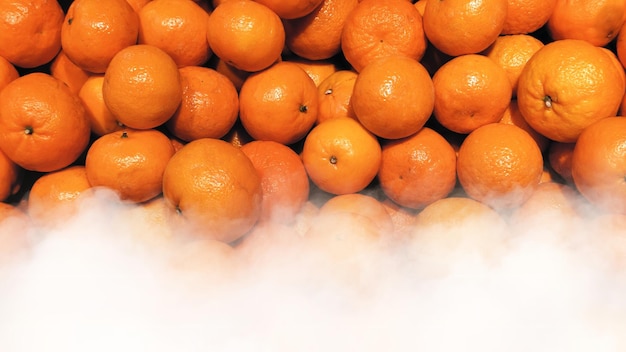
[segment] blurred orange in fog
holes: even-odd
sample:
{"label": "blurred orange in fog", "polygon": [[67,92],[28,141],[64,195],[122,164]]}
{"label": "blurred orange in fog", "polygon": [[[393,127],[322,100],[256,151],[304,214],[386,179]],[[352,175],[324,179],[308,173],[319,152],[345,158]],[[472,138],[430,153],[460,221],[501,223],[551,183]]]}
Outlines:
{"label": "blurred orange in fog", "polygon": [[349,194],[337,195],[329,199],[320,207],[318,215],[321,219],[334,214],[343,213],[354,214],[369,219],[383,236],[388,236],[393,234],[394,228],[393,222],[390,215],[380,201],[372,196],[360,193],[351,193]]}
{"label": "blurred orange in fog", "polygon": [[139,24],[138,15],[126,0],[74,0],[66,13],[61,35],[63,50],[70,60],[82,69],[96,73],[104,73],[112,58],[122,49],[137,43]]}
{"label": "blurred orange in fog", "polygon": [[254,1],[240,0],[222,2],[211,14],[208,23],[207,39],[214,54],[227,63],[241,70],[252,72],[263,70],[279,60],[285,43],[285,32],[280,17],[266,6]]}
{"label": "blurred orange in fog", "polygon": [[543,182],[538,185],[536,189],[527,200],[512,212],[510,221],[512,225],[511,228],[519,232],[523,233],[529,229],[534,227],[542,229],[550,228],[551,225],[564,226],[560,230],[566,235],[579,229],[580,222],[585,214],[584,210],[585,201],[577,191],[572,187],[564,184],[553,182]]}
{"label": "blurred orange in fog", "polygon": [[207,38],[207,32],[209,13],[194,1],[186,0],[152,0],[143,6],[139,12],[139,28],[138,43],[154,45],[168,53],[179,67],[198,65],[202,65],[207,62],[212,53]]}
{"label": "blurred orange in fog", "polygon": [[422,17],[414,6],[410,2],[403,0],[380,1],[376,0],[363,0],[349,12],[345,20],[341,38],[341,49],[346,59],[357,72],[361,71],[365,66],[379,58],[398,55],[410,58],[414,60],[420,60],[424,54],[427,44],[426,38],[422,24]]}
{"label": "blurred orange in fog", "polygon": [[87,178],[85,166],[75,165],[56,171],[47,173],[38,178],[32,186],[28,195],[27,202],[28,215],[39,225],[52,226],[62,225],[74,216],[80,210],[80,198],[90,192],[91,186]]}
{"label": "blurred orange in fog", "polygon": [[30,235],[30,231],[32,227],[31,221],[27,214],[19,208],[10,204],[0,202],[0,270],[3,264],[23,253],[23,251],[28,250],[29,246],[32,242]]}
{"label": "blurred orange in fog", "polygon": [[626,175],[626,118],[621,117],[609,117],[599,120],[582,131],[574,147],[571,161],[572,169],[572,177],[576,187],[582,195],[599,208],[607,212],[626,214],[626,182],[624,182]]}
{"label": "blurred orange in fog", "polygon": [[262,193],[261,180],[249,158],[238,148],[227,142],[219,139],[203,138],[187,143],[170,159],[163,176],[163,194],[168,204],[176,213],[172,220],[175,230],[194,235],[215,239],[223,242],[230,243],[238,239],[251,229],[261,215]]}
{"label": "blurred orange in fog", "polygon": [[43,65],[51,61],[57,54],[61,48],[61,33],[64,16],[63,10],[57,0],[41,0],[37,1],[27,0],[0,1],[0,51],[0,55],[18,67],[31,68]]}
{"label": "blurred orange in fog", "polygon": [[76,94],[72,93],[69,87],[61,81],[48,74],[40,72],[34,72],[20,77],[8,84],[0,93],[0,147],[8,157],[23,168],[33,171],[46,172],[58,170],[69,165],[77,159],[85,149],[88,144],[90,136],[90,129],[89,122],[85,115],[85,110],[80,100]]}
{"label": "blurred orange in fog", "polygon": [[448,196],[454,188],[457,182],[456,165],[456,151],[444,137],[432,129],[425,127],[413,135],[402,139],[388,141],[382,144],[382,159],[378,175],[378,179],[383,192],[392,200],[404,207],[419,209],[437,200]]}
{"label": "blurred orange in fog", "polygon": [[299,212],[309,196],[309,179],[300,156],[292,149],[282,144],[271,141],[263,141],[257,140],[245,144],[240,148],[252,162],[260,178],[263,191],[262,213],[259,220],[265,220],[288,223],[293,223],[295,215]]}
{"label": "blurred orange in fog", "polygon": [[316,263],[322,271],[324,263],[328,265],[333,274],[347,274],[346,281],[354,279],[360,275],[355,275],[355,270],[362,276],[363,272],[359,269],[360,265],[370,265],[377,251],[384,249],[384,243],[381,239],[381,231],[375,220],[353,212],[329,212],[325,214],[319,213],[309,230],[305,234],[304,243],[307,249],[312,253],[321,255],[322,260],[318,260]]}
{"label": "blurred orange in fog", "polygon": [[359,192],[369,185],[375,178],[381,163],[381,147],[375,136],[354,119],[346,117],[340,117],[320,123],[311,130],[305,139],[302,152],[303,163],[312,182],[323,191],[334,194],[343,194]]}
{"label": "blurred orange in fog", "polygon": [[529,198],[539,183],[543,172],[543,158],[540,150],[536,143],[528,133],[517,126],[499,123],[493,123],[478,128],[469,134],[462,143],[458,153],[457,166],[458,179],[465,192],[472,198],[496,208],[513,208],[518,206]]}
{"label": "blurred orange in fog", "polygon": [[392,237],[392,241],[396,241],[396,243],[403,243],[403,241],[407,240],[413,232],[415,227],[417,210],[401,206],[388,198],[384,198],[381,202],[389,214],[393,224],[394,232]]}
{"label": "blurred orange in fog", "polygon": [[234,84],[224,75],[211,68],[196,66],[187,66],[179,69],[182,88],[182,101],[179,107],[173,115],[166,123],[167,129],[178,138],[184,141],[189,141],[201,138],[221,138],[229,132],[234,125],[238,117],[239,107],[239,98]]}
{"label": "blurred orange in fog", "polygon": [[159,130],[142,130],[124,129],[103,135],[92,143],[87,152],[85,164],[88,180],[92,186],[106,187],[115,191],[122,200],[139,203],[147,201],[159,195],[162,191],[163,174],[167,164],[174,153],[174,148],[169,138]]}
{"label": "blurred orange in fog", "polygon": [[182,92],[179,70],[174,60],[162,50],[154,46],[142,44],[127,47],[119,51],[113,58],[106,69],[103,87],[103,99],[108,108],[119,121],[126,126],[137,129],[148,129],[157,127],[168,121],[181,104]]}
{"label": "blurred orange in fog", "polygon": [[411,241],[407,244],[407,248],[418,262],[417,271],[423,274],[437,276],[446,273],[450,265],[458,264],[461,258],[469,257],[474,260],[487,261],[497,260],[504,250],[507,242],[510,229],[504,217],[492,208],[481,202],[465,197],[451,196],[432,203],[416,215],[416,223]]}
{"label": "blurred orange in fog", "polygon": [[251,75],[245,80],[239,93],[240,111],[240,121],[248,133],[255,139],[275,141],[284,144],[292,144],[299,141],[309,132],[316,120],[319,106],[317,88],[314,82],[304,69],[294,62],[284,61]]}

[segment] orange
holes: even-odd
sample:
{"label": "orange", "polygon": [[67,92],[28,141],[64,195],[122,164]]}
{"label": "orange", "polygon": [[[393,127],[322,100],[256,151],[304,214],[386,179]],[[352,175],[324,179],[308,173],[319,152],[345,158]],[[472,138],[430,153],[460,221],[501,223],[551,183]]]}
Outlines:
{"label": "orange", "polygon": [[626,172],[626,119],[619,117],[607,117],[592,124],[583,130],[575,144],[571,158],[572,176],[575,186],[583,196],[600,209],[612,213],[626,214],[626,186],[624,179]]}
{"label": "orange", "polygon": [[457,173],[458,179],[465,192],[472,198],[495,208],[514,208],[528,199],[539,183],[543,172],[543,158],[540,150],[536,143],[529,134],[517,126],[499,123],[492,123],[478,128],[470,133],[462,143],[458,153],[457,166]]}
{"label": "orange", "polygon": [[429,42],[439,50],[446,54],[453,56],[478,53],[484,50],[495,41],[502,31],[507,14],[508,0],[485,0],[468,4],[467,0],[450,0],[446,1],[427,1],[424,12],[423,19],[424,31]]}
{"label": "orange", "polygon": [[260,220],[266,220],[285,223],[293,223],[296,217],[309,197],[309,179],[300,156],[293,150],[282,144],[272,141],[253,141],[242,145],[241,150],[251,161],[260,178],[263,196],[261,208]]}
{"label": "orange", "polygon": [[284,144],[292,144],[302,139],[316,122],[318,111],[318,97],[317,88],[314,82],[300,66],[292,62],[285,61],[276,64],[265,70],[250,75],[244,83],[239,93],[240,109],[240,119],[244,128],[254,139],[263,140],[272,140]]}
{"label": "orange", "polygon": [[316,125],[309,133],[305,139],[301,156],[309,177],[314,184],[323,191],[336,195],[359,192],[369,185],[377,175],[381,160],[381,148],[375,136],[361,125],[358,121],[345,117],[339,117]]}
{"label": "orange", "polygon": [[238,119],[235,124],[227,134],[223,137],[221,139],[226,141],[233,145],[233,146],[240,147],[249,142],[253,141],[253,138],[246,132],[241,123]]}
{"label": "orange", "polygon": [[89,183],[94,187],[105,187],[115,191],[122,200],[138,203],[148,201],[162,193],[163,174],[167,164],[174,153],[174,148],[169,138],[161,132],[154,130],[139,130],[125,129],[101,136],[92,143],[87,152],[85,166]]}
{"label": "orange", "polygon": [[8,60],[1,56],[0,57],[0,91],[9,83],[19,77],[19,74],[17,70]]}
{"label": "orange", "polygon": [[20,191],[23,179],[23,172],[21,168],[5,155],[6,154],[0,150],[0,202],[5,201],[11,196],[16,194]]}
{"label": "orange", "polygon": [[547,23],[547,29],[550,35],[553,40],[569,39],[575,39],[584,40],[596,46],[605,46],[616,38],[624,22],[624,18],[626,9],[626,3],[622,0],[598,0],[594,1],[578,0],[557,0],[555,6]]}
{"label": "orange", "polygon": [[536,131],[530,127],[524,118],[521,114],[516,100],[511,100],[509,105],[505,111],[502,117],[499,121],[500,123],[511,124],[519,127],[529,133],[530,136],[534,139],[542,153],[547,150],[550,143],[550,140]]}
{"label": "orange", "polygon": [[351,105],[355,114],[364,127],[379,137],[390,139],[402,138],[413,134],[422,128],[431,115],[435,101],[435,93],[432,80],[425,68],[417,60],[403,56],[389,56],[373,61],[361,71],[355,81],[351,101]]}
{"label": "orange", "polygon": [[320,123],[327,120],[338,117],[348,117],[357,119],[351,104],[351,99],[355,82],[358,75],[354,70],[338,70],[322,81],[318,86],[318,94],[319,108],[316,123]]}
{"label": "orange", "polygon": [[251,73],[249,72],[240,70],[228,64],[223,60],[215,56],[216,62],[213,67],[214,67],[216,71],[224,75],[229,78],[234,85],[238,93],[240,90],[242,85],[245,80]]}
{"label": "orange", "polygon": [[545,25],[552,14],[558,0],[507,0],[508,5],[507,9],[507,13],[501,34],[527,34],[537,31]]}
{"label": "orange", "polygon": [[481,126],[499,121],[509,105],[512,95],[512,88],[506,71],[492,60],[482,55],[474,54],[468,54],[453,58],[441,66],[434,75],[432,79],[435,91],[434,116],[441,125],[454,132],[466,134]]}
{"label": "orange", "polygon": [[206,36],[209,17],[208,13],[192,0],[154,0],[147,3],[139,12],[139,28],[138,43],[154,45],[168,53],[179,67],[194,65],[202,65],[207,62],[211,54],[209,44]]}
{"label": "orange", "polygon": [[319,60],[328,59],[340,53],[341,49],[341,36],[345,21],[350,11],[358,5],[358,0],[323,0],[320,5],[310,13],[302,17],[283,21],[286,36],[285,43],[289,50],[300,57],[312,60]]}
{"label": "orange", "polygon": [[317,87],[325,79],[333,73],[337,71],[337,67],[335,63],[331,60],[311,60],[295,57],[293,58],[289,58],[288,61],[295,63],[301,67],[309,76],[314,82]]}
{"label": "orange", "polygon": [[516,96],[519,77],[524,66],[531,56],[544,45],[540,40],[530,35],[521,34],[517,35],[511,35],[499,36],[495,41],[483,54],[493,60],[506,71],[513,90],[513,96]]}
{"label": "orange", "polygon": [[369,63],[378,58],[394,55],[405,56],[417,60],[421,59],[424,54],[427,44],[422,25],[422,18],[418,11],[410,2],[403,0],[390,0],[386,1],[370,0],[363,0],[350,12],[345,20],[341,38],[341,48],[345,58],[356,71],[360,71]]}
{"label": "orange", "polygon": [[550,167],[568,184],[573,184],[572,173],[572,167],[571,163],[573,151],[576,143],[553,142],[550,143],[548,151],[548,160]]}
{"label": "orange", "polygon": [[255,1],[268,7],[283,19],[290,19],[299,18],[308,15],[322,3],[322,0],[293,0],[289,1],[273,0],[255,0]]}
{"label": "orange", "polygon": [[62,225],[78,213],[79,209],[81,208],[80,199],[90,192],[91,186],[87,178],[85,167],[81,165],[75,165],[55,171],[44,174],[34,182],[28,194],[27,201],[27,210],[29,215],[37,224],[42,225],[51,226]]}
{"label": "orange", "polygon": [[209,17],[207,37],[213,53],[230,65],[242,70],[251,72],[263,70],[279,60],[285,43],[285,32],[280,17],[267,7],[255,1],[238,0],[225,2],[216,7]]}
{"label": "orange", "polygon": [[78,93],[78,95],[82,102],[85,109],[86,116],[90,122],[91,132],[97,136],[101,136],[109,133],[123,129],[123,125],[118,121],[105,104],[103,97],[102,89],[104,81],[104,75],[100,74],[93,74],[84,83]]}
{"label": "orange", "polygon": [[182,102],[178,109],[166,123],[166,127],[174,135],[184,141],[189,141],[201,138],[220,138],[227,134],[234,125],[238,117],[239,107],[239,100],[237,91],[233,83],[227,77],[213,69],[199,66],[187,66],[179,69],[182,88]]}
{"label": "orange", "polygon": [[388,141],[382,145],[382,159],[378,175],[378,179],[383,192],[392,200],[402,206],[415,209],[420,209],[433,202],[449,195],[456,185],[456,152],[445,138],[430,128],[425,127],[413,135],[402,139]]}
{"label": "orange", "polygon": [[622,66],[622,67],[626,68],[626,30],[623,29],[626,27],[626,22],[625,22],[617,36],[617,38],[615,42],[615,52]]}
{"label": "orange", "polygon": [[153,0],[126,0],[131,6],[136,13],[140,13],[139,12],[143,6],[152,1]]}
{"label": "orange", "polygon": [[335,195],[327,201],[319,208],[318,216],[323,222],[326,217],[331,218],[336,214],[344,213],[357,215],[370,220],[382,235],[386,236],[393,234],[394,228],[393,222],[389,213],[380,201],[370,195],[359,193],[347,193],[349,194]]}
{"label": "orange", "polygon": [[22,167],[32,171],[49,172],[63,168],[75,161],[86,148],[90,137],[90,129],[89,122],[85,116],[85,111],[80,100],[70,89],[66,84],[48,74],[40,72],[34,72],[20,77],[8,84],[0,93],[0,148],[9,158]]}
{"label": "orange", "polygon": [[73,93],[78,94],[82,86],[87,80],[92,73],[84,70],[78,66],[68,58],[64,51],[62,49],[50,64],[50,74],[54,77],[62,81],[68,85]]}
{"label": "orange", "polygon": [[176,229],[185,234],[209,238],[228,243],[235,241],[251,230],[261,214],[262,194],[261,180],[249,158],[238,148],[223,140],[207,138],[203,138],[188,143],[171,158],[165,170],[163,178],[163,193],[169,207],[176,210],[176,215],[172,221]]}
{"label": "orange", "polygon": [[418,10],[419,14],[423,16],[424,14],[427,1],[428,0],[419,0],[415,2],[414,5]]}
{"label": "orange", "polygon": [[54,0],[13,0],[0,2],[0,51],[0,55],[16,66],[26,68],[34,68],[50,62],[61,49],[61,29],[64,17],[63,10],[58,1]]}
{"label": "orange", "polygon": [[111,61],[105,73],[103,87],[103,98],[106,105],[119,122],[128,127],[138,129],[147,129],[154,128],[163,124],[173,115],[180,105],[182,97],[182,89],[178,67],[172,58],[162,50],[154,46],[143,44],[126,47],[119,51]]}
{"label": "orange", "polygon": [[604,49],[596,47],[583,40],[564,39],[547,43],[528,60],[519,78],[517,98],[520,111],[530,126],[538,132],[550,139],[561,142],[574,142],[582,130],[595,121],[616,114],[620,106],[625,90],[623,70],[618,70],[614,60]]}
{"label": "orange", "polygon": [[114,56],[123,48],[136,44],[137,40],[139,25],[138,15],[126,0],[74,0],[67,11],[63,24],[61,36],[63,50],[70,60],[84,70],[96,73],[103,73]]}

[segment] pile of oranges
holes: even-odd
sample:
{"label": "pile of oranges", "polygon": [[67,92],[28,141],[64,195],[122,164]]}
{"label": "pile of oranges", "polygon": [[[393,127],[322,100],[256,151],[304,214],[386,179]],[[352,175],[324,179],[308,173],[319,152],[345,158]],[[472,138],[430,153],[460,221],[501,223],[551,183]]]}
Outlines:
{"label": "pile of oranges", "polygon": [[626,120],[618,116],[626,107],[626,29],[626,0],[486,0],[471,3],[463,0],[119,0],[76,0],[64,4],[55,0],[15,0],[0,3],[0,227],[12,240],[31,229],[60,226],[80,210],[82,200],[102,189],[114,191],[120,201],[146,212],[167,237],[182,233],[244,249],[264,241],[314,241],[340,253],[375,243],[399,243],[439,226],[462,228],[466,218],[494,218],[486,232],[512,233],[550,215],[591,221],[594,227],[626,225]]}

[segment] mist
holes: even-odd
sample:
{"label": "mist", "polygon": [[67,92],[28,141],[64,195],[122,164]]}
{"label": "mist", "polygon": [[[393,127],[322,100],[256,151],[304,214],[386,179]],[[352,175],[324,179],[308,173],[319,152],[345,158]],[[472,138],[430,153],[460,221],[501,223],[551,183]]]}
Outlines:
{"label": "mist", "polygon": [[348,259],[327,255],[322,248],[302,241],[259,241],[257,246],[242,252],[191,234],[166,235],[149,217],[134,206],[122,203],[109,192],[101,191],[82,201],[80,213],[56,227],[37,227],[27,234],[31,244],[16,256],[0,264],[0,352],[43,351],[415,351],[626,351],[626,230],[583,223],[571,228],[572,219],[548,214],[545,221],[530,223],[520,232],[490,236],[491,226],[480,219],[464,223],[463,240],[453,241],[459,234],[442,226],[397,245],[368,247]]}

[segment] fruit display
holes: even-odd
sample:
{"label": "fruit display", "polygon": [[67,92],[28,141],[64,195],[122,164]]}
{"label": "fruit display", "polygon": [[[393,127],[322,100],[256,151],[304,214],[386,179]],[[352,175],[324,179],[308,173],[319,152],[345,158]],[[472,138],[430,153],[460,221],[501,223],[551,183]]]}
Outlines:
{"label": "fruit display", "polygon": [[[626,0],[481,0],[291,0],[15,0],[0,2],[0,292],[4,286],[3,266],[9,268],[64,238],[114,237],[115,246],[138,248],[184,284],[197,279],[218,286],[251,281],[247,274],[278,270],[291,288],[329,280],[352,292],[372,291],[387,297],[374,283],[411,286],[408,273],[430,281],[462,272],[461,267],[501,268],[500,273],[518,273],[509,253],[526,253],[538,243],[560,244],[589,260],[596,272],[626,274],[626,104]],[[371,339],[371,350],[399,350]],[[293,265],[312,280],[283,270]],[[626,342],[615,334],[615,344],[626,348]]]}

